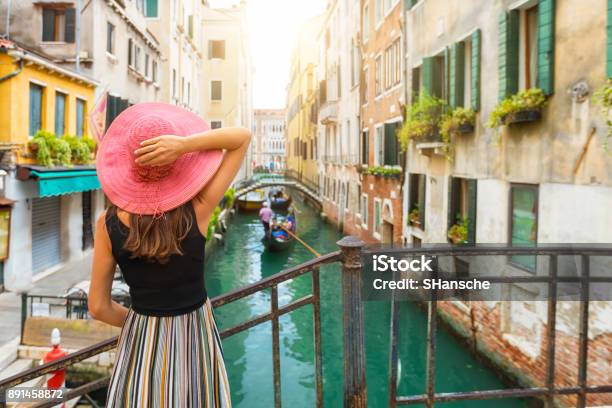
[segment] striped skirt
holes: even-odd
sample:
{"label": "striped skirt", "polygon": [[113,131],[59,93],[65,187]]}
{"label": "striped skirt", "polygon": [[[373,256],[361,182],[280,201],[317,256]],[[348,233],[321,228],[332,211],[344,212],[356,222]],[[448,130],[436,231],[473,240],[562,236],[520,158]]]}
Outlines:
{"label": "striped skirt", "polygon": [[213,316],[211,301],[207,299],[203,306],[192,312],[183,315],[167,317],[158,317],[141,315],[130,309],[120,335],[115,364],[108,388],[106,407],[194,407],[231,407],[229,385],[223,359],[222,345]]}

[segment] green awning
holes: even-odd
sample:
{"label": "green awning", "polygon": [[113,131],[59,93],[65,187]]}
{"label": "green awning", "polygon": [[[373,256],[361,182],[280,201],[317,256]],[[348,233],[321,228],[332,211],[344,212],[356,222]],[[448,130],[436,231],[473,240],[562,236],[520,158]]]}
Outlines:
{"label": "green awning", "polygon": [[42,172],[31,169],[31,175],[35,176],[38,180],[39,188],[39,196],[44,197],[68,194],[92,190],[100,189],[100,183],[95,170],[69,171],[46,171]]}

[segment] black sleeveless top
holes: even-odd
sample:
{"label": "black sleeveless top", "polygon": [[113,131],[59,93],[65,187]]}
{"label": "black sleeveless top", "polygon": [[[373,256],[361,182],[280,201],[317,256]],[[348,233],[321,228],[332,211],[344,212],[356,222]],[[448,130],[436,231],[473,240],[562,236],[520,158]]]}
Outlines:
{"label": "black sleeveless top", "polygon": [[138,258],[130,258],[131,252],[124,249],[123,245],[129,231],[128,227],[119,220],[115,206],[107,210],[105,222],[112,246],[112,253],[121,270],[125,280],[130,289],[132,308],[136,313],[152,316],[173,316],[188,313],[203,305],[207,297],[204,280],[204,260],[205,238],[199,230],[193,205],[191,201],[185,204],[189,209],[193,220],[191,228],[187,235],[180,244],[184,255],[172,255],[167,263],[163,264]]}

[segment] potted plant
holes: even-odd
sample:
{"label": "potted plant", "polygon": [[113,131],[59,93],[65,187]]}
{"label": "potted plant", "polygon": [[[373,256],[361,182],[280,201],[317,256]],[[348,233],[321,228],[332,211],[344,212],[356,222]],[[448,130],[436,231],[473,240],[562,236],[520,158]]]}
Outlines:
{"label": "potted plant", "polygon": [[451,137],[454,135],[473,133],[475,126],[476,115],[474,109],[459,107],[444,115],[440,122],[440,133],[444,148],[445,157],[450,161],[452,157]]}
{"label": "potted plant", "polygon": [[365,174],[379,176],[383,177],[398,178],[400,177],[402,170],[400,166],[392,166],[387,165],[383,166],[374,166],[368,167],[362,172]]}
{"label": "potted plant", "polygon": [[402,149],[406,150],[411,140],[421,141],[438,139],[439,135],[439,124],[446,105],[444,101],[429,94],[423,90],[414,103],[406,107],[406,118],[398,133],[398,137],[400,141]]}
{"label": "potted plant", "polygon": [[409,216],[409,221],[412,226],[420,228],[421,227],[420,216],[420,209],[418,204],[414,206],[414,208],[410,211]]}
{"label": "potted plant", "polygon": [[456,223],[457,224],[452,225],[448,231],[447,235],[453,244],[463,244],[467,243],[468,235],[468,218],[463,216],[462,215],[460,222]]}
{"label": "potted plant", "polygon": [[546,102],[546,98],[542,90],[538,88],[533,88],[524,90],[501,101],[491,113],[488,121],[487,126],[491,128],[497,128],[501,126],[525,122],[532,122],[541,119],[541,111]]}
{"label": "potted plant", "polygon": [[31,152],[36,155],[36,160],[40,165],[52,167],[56,165],[67,166],[71,165],[72,154],[70,146],[65,140],[56,137],[56,135],[51,132],[43,130],[39,130],[28,143],[28,147]]}

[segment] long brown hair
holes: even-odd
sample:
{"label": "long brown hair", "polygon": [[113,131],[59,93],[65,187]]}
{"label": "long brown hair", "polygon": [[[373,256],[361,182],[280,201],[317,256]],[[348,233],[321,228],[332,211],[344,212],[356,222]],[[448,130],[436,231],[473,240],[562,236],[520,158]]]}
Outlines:
{"label": "long brown hair", "polygon": [[187,235],[194,221],[192,216],[186,205],[182,205],[172,210],[168,211],[161,216],[141,215],[129,213],[129,233],[124,243],[123,248],[131,253],[131,258],[141,258],[150,261],[155,261],[161,263],[167,263],[171,255],[182,255],[181,242]]}

